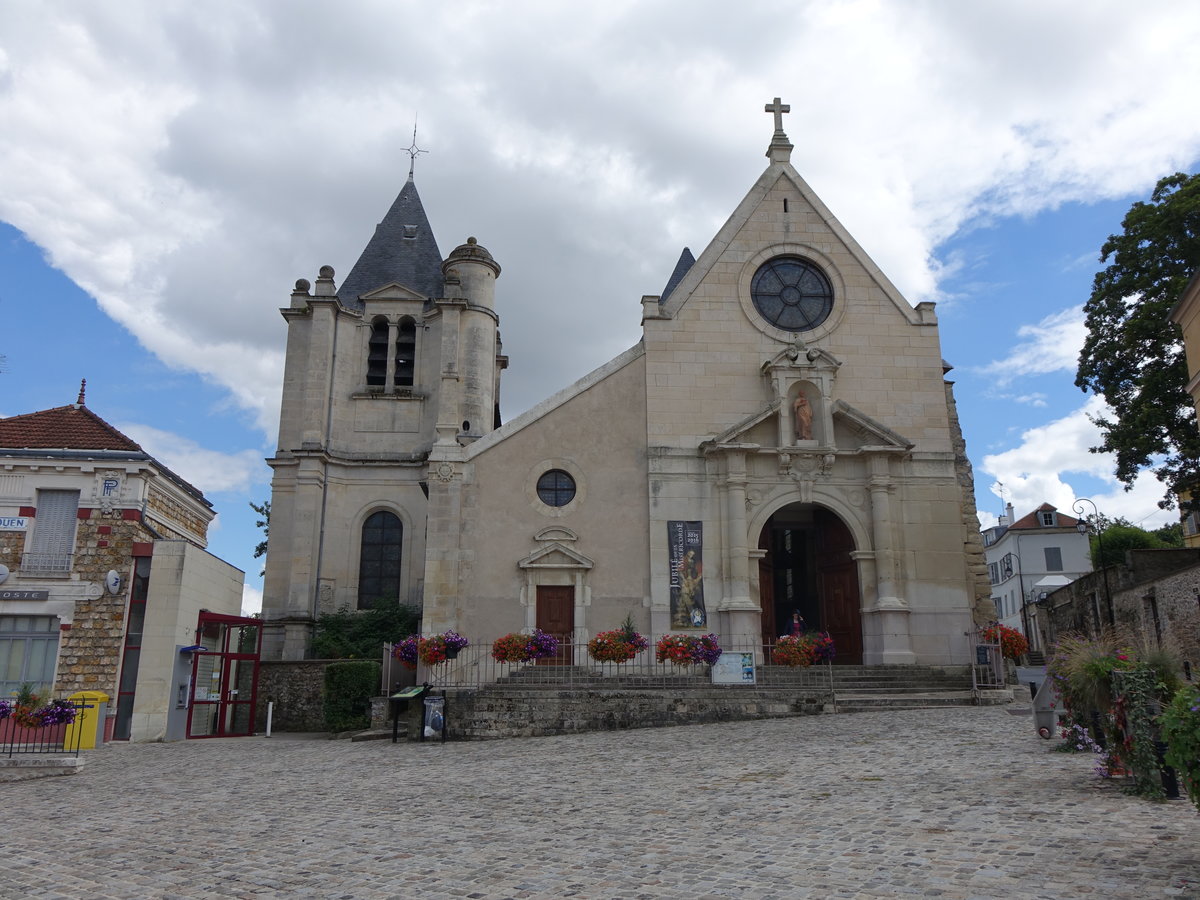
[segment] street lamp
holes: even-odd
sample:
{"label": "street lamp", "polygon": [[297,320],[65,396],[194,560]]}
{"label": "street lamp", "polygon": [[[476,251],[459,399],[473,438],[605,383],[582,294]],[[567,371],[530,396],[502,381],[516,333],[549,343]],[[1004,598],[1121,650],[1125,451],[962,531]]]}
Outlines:
{"label": "street lamp", "polygon": [[[1072,508],[1080,517],[1077,523],[1076,527],[1080,534],[1087,535],[1091,530],[1096,534],[1098,554],[1103,580],[1107,610],[1110,626],[1115,626],[1115,616],[1107,572],[1107,567],[1104,563],[1102,536],[1102,531],[1099,525],[1099,514],[1095,502],[1087,498],[1079,498],[1073,503]],[[1085,503],[1091,505],[1093,511],[1091,519],[1096,522],[1095,526],[1090,526],[1088,520],[1084,518],[1085,509],[1081,504]],[[1095,568],[1095,559],[1093,563]]]}

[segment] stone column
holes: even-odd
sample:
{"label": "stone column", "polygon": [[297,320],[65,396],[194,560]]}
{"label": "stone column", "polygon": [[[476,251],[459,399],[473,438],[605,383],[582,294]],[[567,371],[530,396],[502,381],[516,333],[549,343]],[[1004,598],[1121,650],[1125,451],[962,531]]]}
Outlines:
{"label": "stone column", "polygon": [[871,457],[868,484],[871,496],[872,530],[876,576],[876,600],[865,611],[868,621],[864,622],[864,662],[868,664],[912,664],[915,660],[909,632],[909,607],[899,592],[895,551],[892,540],[895,525],[892,519],[890,496],[893,486],[889,470],[889,458],[883,454]]}
{"label": "stone column", "polygon": [[396,348],[399,328],[396,322],[388,321],[388,337],[384,392],[389,394],[394,393],[395,387],[396,359]]}
{"label": "stone column", "polygon": [[756,647],[761,643],[760,608],[750,595],[749,549],[747,545],[745,449],[733,448],[725,454],[726,470],[726,534],[729,564],[728,593],[722,600],[719,609],[726,614],[730,639],[735,646],[741,649]]}

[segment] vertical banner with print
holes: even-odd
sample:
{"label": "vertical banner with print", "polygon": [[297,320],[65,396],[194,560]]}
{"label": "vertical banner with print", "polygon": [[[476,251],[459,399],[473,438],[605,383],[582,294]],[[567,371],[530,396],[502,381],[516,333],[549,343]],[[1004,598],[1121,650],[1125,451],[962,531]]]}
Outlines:
{"label": "vertical banner with print", "polygon": [[702,523],[698,521],[668,521],[668,549],[670,572],[670,593],[671,627],[688,627],[701,628],[708,625],[703,595],[702,570]]}

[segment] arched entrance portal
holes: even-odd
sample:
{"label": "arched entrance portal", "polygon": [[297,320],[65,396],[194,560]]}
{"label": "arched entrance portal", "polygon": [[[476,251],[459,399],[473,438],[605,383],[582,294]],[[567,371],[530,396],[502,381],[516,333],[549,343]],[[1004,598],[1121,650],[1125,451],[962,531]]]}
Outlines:
{"label": "arched entrance portal", "polygon": [[789,631],[794,611],[799,610],[810,630],[828,630],[835,643],[837,664],[861,664],[863,645],[857,565],[851,555],[855,548],[853,537],[849,529],[837,515],[822,507],[797,503],[786,506],[773,514],[761,531],[758,547],[766,552],[759,562],[759,581],[763,642],[772,643],[776,637]]}

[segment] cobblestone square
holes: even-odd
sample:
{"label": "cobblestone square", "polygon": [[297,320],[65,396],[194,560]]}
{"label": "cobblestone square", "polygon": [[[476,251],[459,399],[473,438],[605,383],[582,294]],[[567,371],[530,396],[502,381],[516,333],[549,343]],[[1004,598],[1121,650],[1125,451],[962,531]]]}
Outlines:
{"label": "cobblestone square", "polygon": [[1200,816],[1185,799],[1152,804],[1094,777],[1091,756],[1059,754],[1035,735],[1031,717],[992,707],[882,712],[473,743],[409,744],[268,738],[114,745],[90,753],[81,775],[0,785],[5,812],[3,897],[78,898],[418,897],[423,898],[702,898],[1106,898],[1200,897]]}

